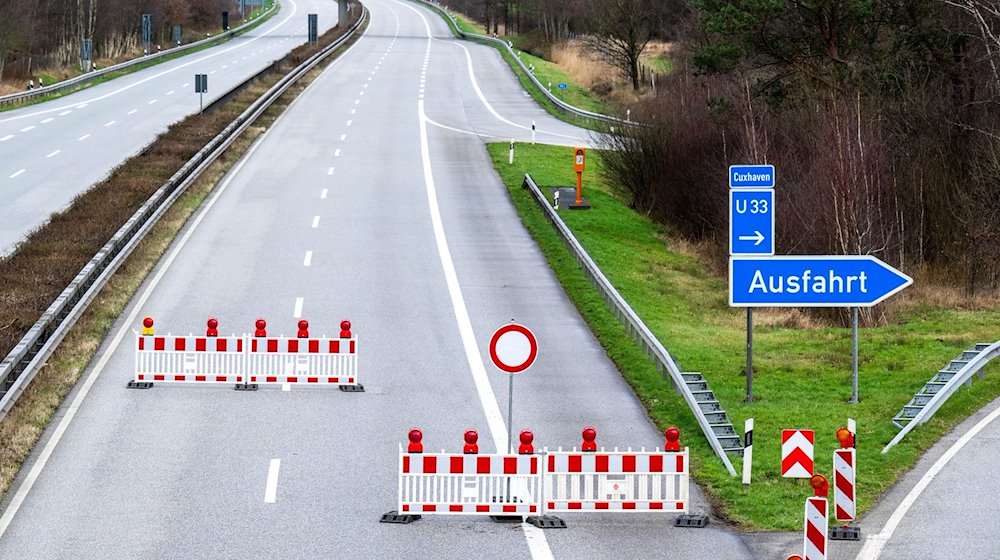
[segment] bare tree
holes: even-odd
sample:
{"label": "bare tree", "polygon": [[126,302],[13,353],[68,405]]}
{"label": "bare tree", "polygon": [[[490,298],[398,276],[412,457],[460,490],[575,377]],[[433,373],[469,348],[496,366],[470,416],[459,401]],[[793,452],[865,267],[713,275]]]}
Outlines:
{"label": "bare tree", "polygon": [[590,26],[593,33],[589,46],[597,55],[613,66],[619,69],[631,82],[634,90],[638,91],[640,82],[639,65],[640,57],[648,44],[654,37],[661,19],[662,3],[655,0],[592,0],[590,4]]}

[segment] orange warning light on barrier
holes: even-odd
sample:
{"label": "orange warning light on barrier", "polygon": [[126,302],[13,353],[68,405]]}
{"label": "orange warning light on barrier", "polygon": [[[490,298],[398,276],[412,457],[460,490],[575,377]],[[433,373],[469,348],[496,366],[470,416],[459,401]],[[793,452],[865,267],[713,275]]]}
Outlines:
{"label": "orange warning light on barrier", "polygon": [[827,479],[823,475],[815,474],[810,478],[810,484],[814,491],[815,496],[820,497],[824,497],[828,496],[829,486]]}

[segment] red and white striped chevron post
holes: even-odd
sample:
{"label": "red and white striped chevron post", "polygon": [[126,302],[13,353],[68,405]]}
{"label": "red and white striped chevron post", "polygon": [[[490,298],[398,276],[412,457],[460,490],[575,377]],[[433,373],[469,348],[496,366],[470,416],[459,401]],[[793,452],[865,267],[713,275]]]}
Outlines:
{"label": "red and white striped chevron post", "polygon": [[813,458],[814,446],[814,430],[791,429],[782,431],[781,439],[782,443],[781,476],[791,478],[809,478],[813,476],[814,462]]}
{"label": "red and white striped chevron post", "polygon": [[818,474],[812,476],[810,482],[816,495],[806,499],[804,517],[803,550],[803,560],[826,560],[827,556],[828,530],[828,502],[827,498],[829,485],[825,477]]}

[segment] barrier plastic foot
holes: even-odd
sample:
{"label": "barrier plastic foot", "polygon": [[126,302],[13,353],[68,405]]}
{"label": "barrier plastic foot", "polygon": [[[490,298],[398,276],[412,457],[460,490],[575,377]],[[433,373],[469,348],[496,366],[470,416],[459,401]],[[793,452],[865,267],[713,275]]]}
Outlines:
{"label": "barrier plastic foot", "polygon": [[700,528],[707,526],[708,522],[708,517],[704,515],[684,514],[675,519],[674,526],[677,527]]}
{"label": "barrier plastic foot", "polygon": [[395,510],[381,515],[380,523],[404,524],[408,524],[420,519],[422,516],[415,514],[400,514]]}
{"label": "barrier plastic foot", "polygon": [[544,515],[542,516],[531,516],[526,518],[526,521],[536,527],[542,529],[550,529],[567,528],[567,525],[563,519],[554,516]]}
{"label": "barrier plastic foot", "polygon": [[258,390],[258,384],[254,383],[250,384],[244,383],[237,383],[235,386],[235,390],[240,391],[254,391]]}
{"label": "barrier plastic foot", "polygon": [[360,384],[355,385],[339,385],[340,391],[345,392],[364,392],[364,386]]}
{"label": "barrier plastic foot", "polygon": [[522,521],[523,517],[518,515],[491,515],[490,518],[493,522],[500,523],[517,523]]}
{"label": "barrier plastic foot", "polygon": [[145,381],[133,381],[128,381],[127,388],[134,389],[148,389],[153,387],[153,383]]}
{"label": "barrier plastic foot", "polygon": [[844,526],[842,527],[834,527],[829,530],[829,538],[832,540],[843,540],[858,541],[860,538],[860,527]]}

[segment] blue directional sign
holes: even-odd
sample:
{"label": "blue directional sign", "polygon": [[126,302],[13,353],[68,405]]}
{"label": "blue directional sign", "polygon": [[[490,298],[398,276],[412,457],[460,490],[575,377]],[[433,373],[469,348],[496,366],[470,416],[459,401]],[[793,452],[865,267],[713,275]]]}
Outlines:
{"label": "blue directional sign", "polygon": [[773,189],[740,189],[730,191],[730,219],[729,246],[731,255],[755,255],[760,256],[775,255],[775,233],[774,194]]}
{"label": "blue directional sign", "polygon": [[733,165],[729,167],[729,186],[732,188],[773,188],[775,185],[775,171],[773,165]]}
{"label": "blue directional sign", "polygon": [[559,83],[557,87],[560,89],[567,89],[567,87],[568,87],[566,83]]}
{"label": "blue directional sign", "polygon": [[871,307],[913,283],[911,278],[872,256],[784,256],[757,258],[730,257],[730,307]]}

